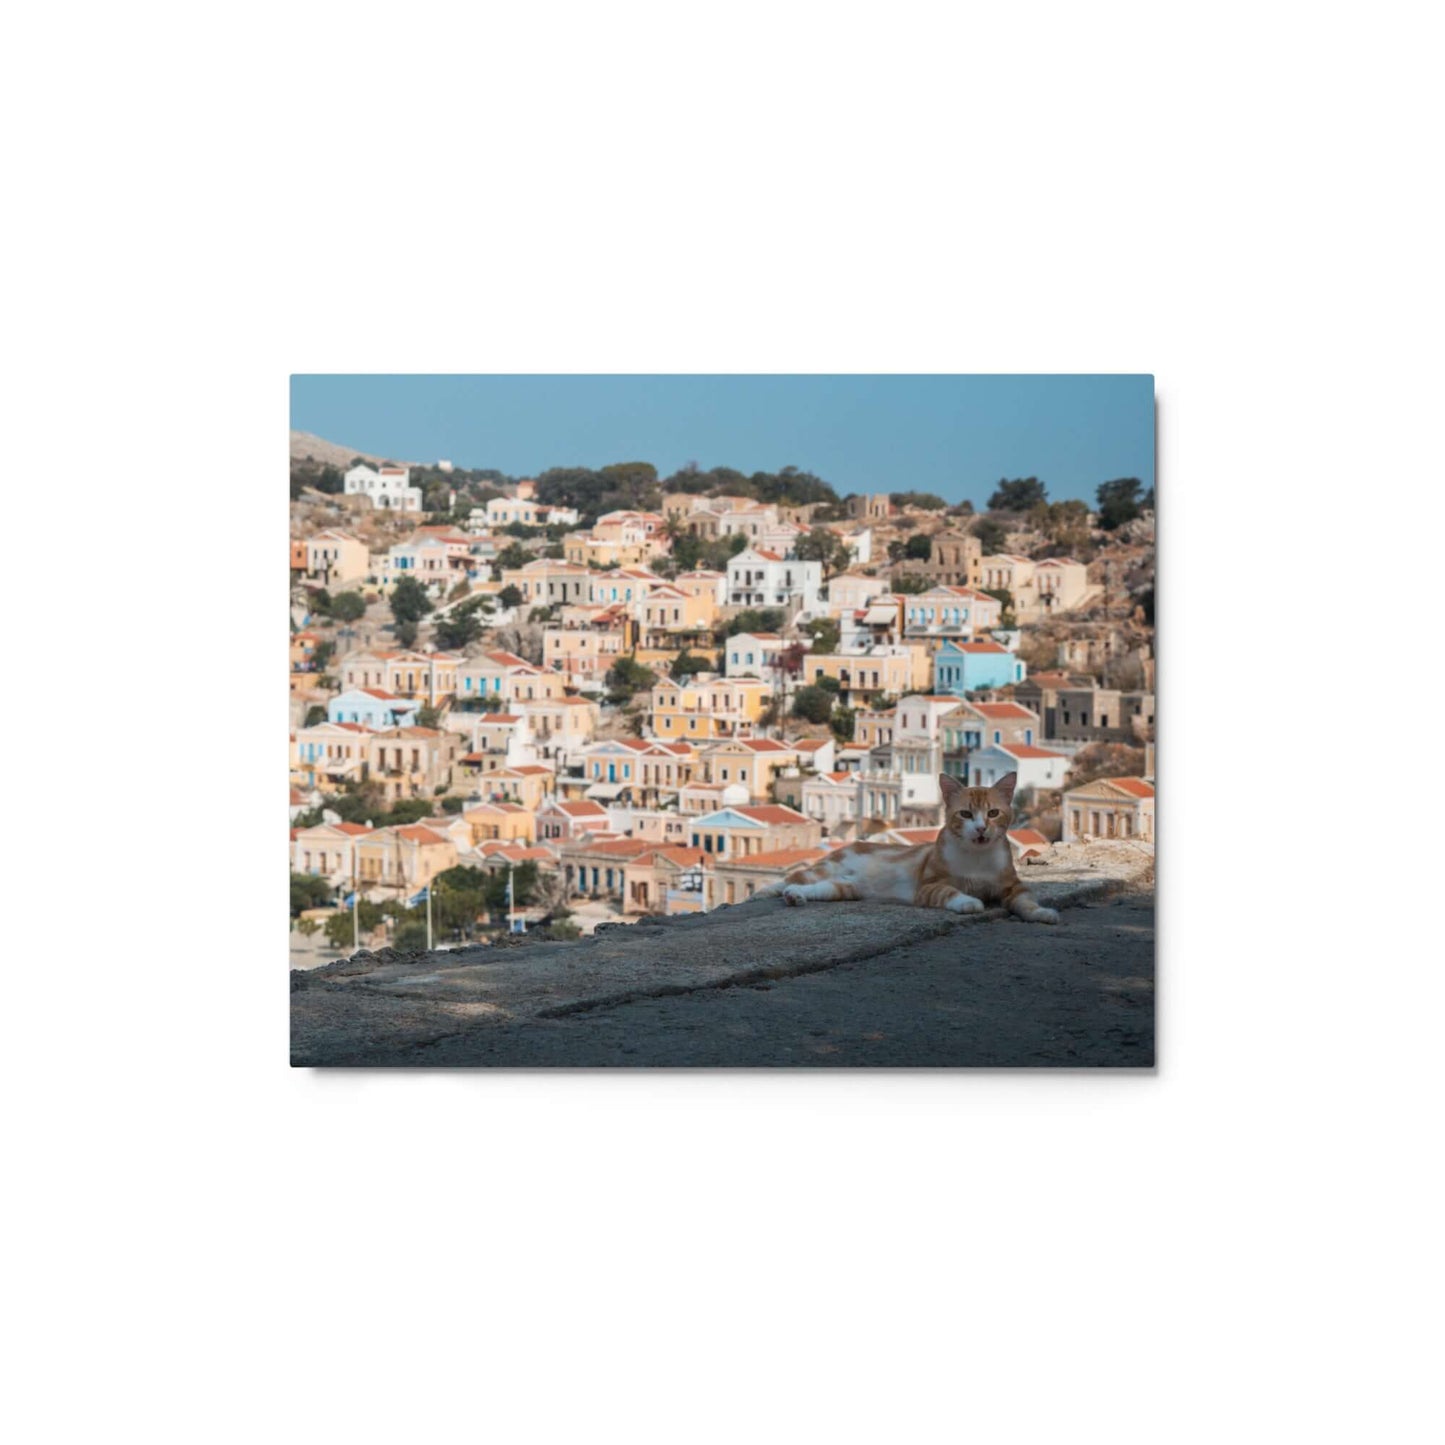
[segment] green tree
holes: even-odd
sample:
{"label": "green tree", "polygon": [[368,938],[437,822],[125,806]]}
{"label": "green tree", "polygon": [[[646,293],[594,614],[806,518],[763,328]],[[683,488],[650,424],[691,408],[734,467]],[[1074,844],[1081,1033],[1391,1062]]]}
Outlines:
{"label": "green tree", "polygon": [[444,796],[441,801],[443,812],[449,815],[455,815],[460,813],[464,810],[465,802],[463,798],[455,796]]}
{"label": "green tree", "polygon": [[630,656],[620,656],[604,677],[608,689],[607,702],[615,704],[629,702],[635,693],[651,688],[657,680],[656,675],[652,670],[638,663]]}
{"label": "green tree", "polygon": [[[338,949],[351,949],[353,945],[353,911],[348,907],[325,920],[325,931],[329,944]],[[380,924],[384,915],[378,906],[364,899],[360,899],[355,907],[362,940]]]}
{"label": "green tree", "polygon": [[939,511],[945,509],[948,505],[944,499],[932,493],[914,491],[892,492],[888,498],[895,508],[910,506],[928,510]]}
{"label": "green tree", "polygon": [[390,608],[396,623],[419,623],[432,609],[432,604],[422,584],[414,577],[404,576],[394,586],[390,599]]}
{"label": "green tree", "polygon": [[1014,600],[1010,590],[1003,588],[995,589],[982,589],[990,596],[998,600],[1002,605],[1000,621],[1000,627],[1005,630],[1014,628],[1016,624],[1014,609]]}
{"label": "green tree", "polygon": [[1011,480],[1001,479],[988,503],[990,509],[1014,512],[1025,512],[1038,503],[1047,501],[1047,488],[1035,477]]}
{"label": "green tree", "polygon": [[414,647],[418,639],[419,632],[417,624],[411,621],[395,622],[392,629],[394,637],[403,648],[409,648]]}
{"label": "green tree", "polygon": [[328,712],[325,705],[315,704],[308,708],[303,725],[306,729],[327,721]]}
{"label": "green tree", "polygon": [[309,874],[294,873],[290,874],[290,913],[293,918],[298,917],[303,910],[326,906],[331,900],[333,890],[324,878]]}
{"label": "green tree", "polygon": [[434,626],[434,638],[439,649],[456,651],[463,649],[482,635],[484,628],[480,613],[483,598],[477,597],[456,605],[449,613],[438,620]]}
{"label": "green tree", "polygon": [[1122,478],[1100,484],[1097,489],[1099,524],[1103,530],[1112,531],[1139,516],[1142,510],[1140,499],[1142,484],[1137,478]]}
{"label": "green tree", "polygon": [[812,651],[820,653],[834,653],[840,644],[841,631],[839,622],[833,618],[820,618],[805,624],[801,630],[808,634],[812,639]]}
{"label": "green tree", "polygon": [[703,656],[697,656],[685,649],[673,660],[669,670],[671,678],[675,681],[682,681],[691,676],[713,670],[711,661]]}
{"label": "green tree", "polygon": [[827,675],[818,678],[816,686],[834,695],[838,694],[841,689],[841,685],[837,678]]}
{"label": "green tree", "polygon": [[397,928],[391,944],[398,952],[407,953],[424,951],[427,946],[427,930],[425,922],[408,921]]}
{"label": "green tree", "polygon": [[891,589],[895,593],[903,595],[915,595],[929,590],[933,584],[928,578],[920,574],[905,574],[894,574],[890,580]]}
{"label": "green tree", "polygon": [[807,686],[798,690],[793,696],[792,715],[813,723],[822,723],[827,722],[833,710],[834,698],[827,690],[818,686]]}
{"label": "green tree", "polygon": [[427,705],[419,708],[416,715],[416,725],[425,728],[436,729],[440,726],[441,712],[437,707]]}
{"label": "green tree", "polygon": [[340,622],[349,624],[358,620],[365,614],[366,604],[361,593],[353,590],[340,593],[331,602],[330,615]]}
{"label": "green tree", "polygon": [[500,571],[505,570],[514,570],[523,567],[533,559],[531,553],[518,542],[511,542],[494,557],[492,565],[500,581]]}
{"label": "green tree", "polygon": [[904,548],[904,555],[905,559],[926,561],[932,555],[932,539],[928,534],[918,533],[908,538]]}
{"label": "green tree", "polygon": [[845,744],[852,741],[855,735],[856,723],[856,712],[852,709],[837,705],[829,719],[829,725],[838,741]]}
{"label": "green tree", "polygon": [[335,643],[330,640],[323,640],[317,644],[312,657],[312,662],[316,671],[323,672],[327,664],[335,654]]}
{"label": "green tree", "polygon": [[903,561],[907,554],[907,542],[896,538],[889,541],[887,548],[888,559],[892,562]]}
{"label": "green tree", "polygon": [[984,517],[975,521],[972,532],[979,540],[984,554],[989,555],[1001,552],[1006,543],[1007,530],[1002,524],[992,518]]}
{"label": "green tree", "polygon": [[1052,504],[1042,503],[1031,509],[1029,516],[1030,524],[1044,534],[1054,546],[1069,550],[1081,548],[1089,542],[1090,516],[1088,506],[1081,500],[1069,499]]}
{"label": "green tree", "polygon": [[514,584],[507,584],[498,594],[498,601],[503,608],[510,609],[520,606],[525,600],[523,592]]}
{"label": "green tree", "polygon": [[782,609],[767,608],[763,609],[745,609],[734,616],[726,625],[726,636],[730,637],[742,633],[776,633],[781,631],[786,621],[786,614]]}
{"label": "green tree", "polygon": [[501,867],[489,877],[484,889],[484,899],[488,911],[494,915],[505,914],[507,907],[509,870],[513,880],[515,908],[519,910],[530,903],[537,884],[537,863],[528,860],[510,870]]}

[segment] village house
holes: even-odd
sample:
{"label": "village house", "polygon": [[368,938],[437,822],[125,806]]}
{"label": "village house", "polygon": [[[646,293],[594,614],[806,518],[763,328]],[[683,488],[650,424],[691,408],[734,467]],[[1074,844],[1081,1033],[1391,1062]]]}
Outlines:
{"label": "village house", "polygon": [[676,799],[683,788],[689,784],[702,766],[697,752],[690,742],[649,739],[645,750],[639,754],[640,768],[637,787],[632,790],[631,801],[644,807],[653,808]]}
{"label": "village house", "polygon": [[355,838],[358,884],[365,894],[373,898],[378,891],[403,899],[414,895],[440,873],[457,865],[457,851],[452,841],[442,833],[422,824],[374,829]]}
{"label": "village house", "polygon": [[828,610],[835,615],[842,611],[855,612],[864,609],[875,598],[890,593],[888,579],[849,572],[835,575],[827,584],[828,598]]}
{"label": "village house", "polygon": [[860,708],[855,714],[855,729],[853,742],[857,748],[870,749],[891,743],[897,719],[896,705],[884,708]]}
{"label": "village house", "polygon": [[374,508],[419,514],[422,510],[422,489],[410,486],[410,469],[405,467],[389,466],[373,468],[365,464],[358,464],[344,474],[343,483],[345,495],[366,497]]}
{"label": "village house", "polygon": [[426,727],[406,726],[369,734],[367,742],[368,777],[380,785],[384,797],[389,801],[416,796],[432,796],[438,788],[450,786],[453,765],[461,754],[460,740],[455,733]]}
{"label": "village house", "polygon": [[813,613],[822,611],[821,593],[822,573],[821,563],[787,557],[759,548],[748,547],[731,558],[728,565],[728,602],[730,606],[750,608],[780,607]]}
{"label": "village house", "polygon": [[501,650],[490,650],[462,662],[457,668],[456,681],[456,694],[462,701],[495,699],[499,706],[506,699],[508,675],[516,669],[525,669],[531,666],[526,660],[513,653]]}
{"label": "village house", "polygon": [[991,554],[980,560],[981,586],[990,590],[1006,590],[1011,594],[1013,615],[1020,624],[1038,622],[1051,615],[1074,609],[1086,601],[1093,591],[1087,582],[1087,567],[1071,558],[1053,558],[1038,562],[1023,556],[1012,554]]}
{"label": "village house", "polygon": [[562,801],[554,797],[544,803],[536,815],[537,838],[554,846],[571,842],[588,833],[594,834],[612,831],[608,812],[600,803],[587,799]]}
{"label": "village house", "polygon": [[305,540],[305,571],[308,576],[318,579],[329,588],[366,578],[370,570],[370,554],[365,544],[351,534],[337,530],[325,530]]}
{"label": "village house", "polygon": [[411,577],[425,587],[439,594],[446,593],[476,570],[480,560],[472,555],[470,538],[424,533],[389,547],[383,563],[382,580],[391,587],[403,577]]}
{"label": "village house", "polygon": [[643,647],[649,649],[701,648],[711,644],[717,603],[705,592],[688,593],[675,586],[663,584],[653,589],[641,602],[639,608]]}
{"label": "village house", "polygon": [[1024,679],[1027,666],[1012,653],[993,641],[957,643],[945,640],[934,655],[934,688],[936,692],[962,696],[967,692],[996,689],[1016,684]]}
{"label": "village house", "polygon": [[1116,742],[1139,744],[1154,738],[1155,699],[1152,693],[1101,688],[1092,678],[1058,673],[1042,673],[1015,688],[1015,698],[1040,713],[1045,739],[1063,742]]}
{"label": "village house", "polygon": [[666,579],[644,567],[623,567],[612,571],[589,574],[587,600],[594,605],[608,606],[622,604],[631,616],[636,616],[634,604],[640,603],[654,588],[668,584]]}
{"label": "village house", "polygon": [[624,541],[620,537],[601,535],[595,532],[571,532],[563,539],[564,555],[568,564],[590,569],[637,566],[645,563],[657,554],[658,547],[650,541]]}
{"label": "village house", "polygon": [[537,749],[543,759],[554,759],[560,764],[580,751],[594,736],[600,711],[597,704],[585,698],[560,696],[547,698],[525,699],[512,705],[528,719]]}
{"label": "village house", "polygon": [[358,723],[334,723],[329,721],[297,730],[295,743],[296,767],[302,785],[308,787],[335,786],[350,782],[364,782],[368,773],[370,740],[375,735],[373,729]]}
{"label": "village house", "polygon": [[291,872],[322,877],[334,887],[348,886],[355,875],[355,840],[372,832],[369,825],[348,822],[324,823],[296,830],[292,846]]}
{"label": "village house", "polygon": [[637,623],[627,615],[620,605],[603,607],[571,607],[564,609],[560,626],[548,625],[543,632],[543,665],[560,676],[567,687],[597,691],[604,687],[606,674],[621,656],[636,647],[639,635]]}
{"label": "village house", "polygon": [[771,687],[760,680],[749,678],[721,678],[706,682],[676,683],[657,683],[648,694],[648,728],[655,736],[665,740],[703,740],[719,738],[752,736],[771,698]]}
{"label": "village house", "polygon": [[607,807],[609,830],[614,836],[636,837],[660,846],[682,846],[686,843],[689,820],[673,810],[643,808],[627,804],[612,804]]}
{"label": "village house", "polygon": [[459,818],[468,831],[468,844],[473,847],[489,841],[514,842],[530,845],[537,837],[537,816],[520,805],[508,802],[486,802],[464,809]]}
{"label": "village house", "polygon": [[593,600],[590,595],[591,580],[587,567],[570,560],[537,558],[516,569],[504,568],[501,575],[503,587],[510,585],[516,587],[529,607],[559,606]]}
{"label": "village house", "polygon": [[560,845],[558,849],[560,866],[569,892],[595,898],[607,899],[619,905],[624,902],[624,869],[628,863],[654,851],[656,846],[642,839],[606,838],[585,834]]}
{"label": "village house", "polygon": [[839,702],[848,707],[864,706],[881,696],[896,696],[928,683],[926,653],[921,648],[894,645],[873,647],[858,653],[809,653],[804,656],[802,681],[813,685],[826,676],[837,682]]}
{"label": "village house", "polygon": [[943,771],[962,780],[968,775],[968,756],[975,750],[988,745],[1021,743],[1028,746],[1034,746],[1041,737],[1040,721],[1036,713],[1014,702],[989,703],[979,702],[964,702],[957,705],[942,718],[943,750]]}
{"label": "village house", "polygon": [[808,817],[820,823],[829,837],[841,826],[857,820],[859,796],[858,774],[840,770],[809,776],[801,781],[801,811]]}
{"label": "village house", "polygon": [[335,723],[353,722],[378,730],[392,727],[413,725],[420,704],[414,699],[403,698],[377,688],[353,688],[330,698],[327,705],[328,720]]}
{"label": "village house", "polygon": [[1072,761],[1067,755],[1020,743],[989,744],[968,753],[964,782],[971,787],[991,787],[1010,772],[1017,773],[1016,791],[1021,792],[1026,789],[1056,789],[1062,787]]}
{"label": "village house", "polygon": [[513,524],[538,527],[555,525],[576,526],[579,520],[577,509],[545,505],[532,498],[514,497],[497,497],[489,499],[484,508],[474,508],[472,515],[482,514],[489,529],[500,529]]}
{"label": "village house", "polygon": [[702,749],[700,755],[704,782],[716,785],[739,784],[746,788],[748,799],[761,802],[771,798],[774,778],[784,767],[797,767],[799,755],[793,747],[774,739],[730,739]]}
{"label": "village house", "polygon": [[1086,842],[1110,838],[1136,839],[1153,844],[1154,840],[1155,790],[1152,780],[1136,777],[1112,777],[1101,779],[1063,793],[1063,842]]}
{"label": "village house", "polygon": [[821,840],[822,830],[818,823],[792,808],[776,804],[731,805],[693,819],[690,826],[689,846],[716,858],[742,858],[780,848],[816,846]]}
{"label": "village house", "polygon": [[481,790],[486,800],[496,802],[505,801],[519,804],[528,811],[535,814],[555,789],[555,772],[549,766],[524,764],[500,769],[485,776],[481,781]]}
{"label": "village house", "polygon": [[976,589],[985,585],[981,580],[982,547],[979,539],[971,534],[947,531],[935,534],[930,540],[930,554],[927,560],[906,559],[894,565],[894,574],[921,575],[934,585],[958,586]]}
{"label": "village house", "polygon": [[716,607],[725,606],[727,591],[727,573],[701,569],[679,573],[673,580],[673,585],[690,595],[705,595],[711,597]]}
{"label": "village house", "polygon": [[701,851],[675,845],[656,846],[623,862],[623,915],[658,914],[673,916],[699,912],[703,909],[702,881],[705,856]]}
{"label": "village house", "polygon": [[1003,607],[999,600],[973,588],[954,586],[940,586],[907,598],[904,605],[904,637],[923,642],[933,652],[946,640],[972,642],[980,632],[986,632],[999,625]]}
{"label": "village house", "polygon": [[425,653],[411,650],[361,650],[347,655],[338,666],[342,690],[373,688],[435,707],[452,697],[458,690],[458,670],[464,660],[461,654],[450,652]]}
{"label": "village house", "polygon": [[845,505],[849,517],[856,520],[886,521],[892,514],[893,508],[888,494],[858,494],[849,498]]}
{"label": "village house", "polygon": [[745,676],[762,678],[775,685],[780,676],[779,661],[788,645],[778,633],[738,633],[727,639],[724,651],[726,677],[731,678]]}

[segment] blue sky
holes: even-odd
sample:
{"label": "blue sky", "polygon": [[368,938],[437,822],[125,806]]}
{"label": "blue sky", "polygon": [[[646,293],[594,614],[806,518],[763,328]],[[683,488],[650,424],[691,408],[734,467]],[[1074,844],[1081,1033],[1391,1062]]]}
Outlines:
{"label": "blue sky", "polygon": [[551,466],[598,466],[620,461],[649,460],[663,477],[689,461],[750,472],[796,465],[848,492],[922,490],[982,506],[1000,477],[1039,476],[1053,499],[1092,498],[1101,481],[1130,475],[1154,484],[1153,378],[1147,375],[971,376],[933,375],[645,375],[395,376],[297,375],[291,379],[291,427],[361,451],[419,463],[446,457],[458,466],[532,476]]}

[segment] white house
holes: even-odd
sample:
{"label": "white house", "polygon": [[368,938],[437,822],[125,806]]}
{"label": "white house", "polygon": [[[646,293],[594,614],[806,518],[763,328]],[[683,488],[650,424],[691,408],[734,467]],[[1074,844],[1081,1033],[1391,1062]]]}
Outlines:
{"label": "white house", "polygon": [[778,633],[738,633],[728,639],[725,649],[725,674],[729,677],[751,676],[771,681],[775,678],[780,655],[788,645]]}
{"label": "white house", "polygon": [[730,605],[742,607],[790,607],[810,612],[821,611],[822,566],[820,562],[785,557],[761,548],[748,547],[733,557],[728,563],[728,601]]}
{"label": "white house", "polygon": [[366,688],[352,688],[330,699],[327,705],[328,721],[334,723],[359,723],[378,730],[416,725],[416,715],[421,705],[418,699],[401,697],[380,689]]}
{"label": "white house", "polygon": [[1020,743],[990,745],[976,749],[968,755],[966,784],[971,787],[991,787],[1010,772],[1017,772],[1017,791],[1027,788],[1057,789],[1062,786],[1071,762],[1069,756]]}
{"label": "white house", "polygon": [[805,779],[801,787],[802,811],[807,817],[818,820],[830,834],[843,823],[855,820],[859,816],[860,792],[857,773],[849,771],[829,771]]}
{"label": "white house", "polygon": [[411,486],[409,468],[384,466],[378,469],[360,463],[344,474],[344,490],[346,495],[361,495],[369,498],[374,508],[397,510],[404,512],[420,512],[422,508],[422,489]]}

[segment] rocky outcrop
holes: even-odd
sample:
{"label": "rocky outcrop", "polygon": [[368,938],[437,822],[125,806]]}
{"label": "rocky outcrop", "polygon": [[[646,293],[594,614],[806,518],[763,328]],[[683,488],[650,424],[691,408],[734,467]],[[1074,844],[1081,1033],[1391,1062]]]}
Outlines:
{"label": "rocky outcrop", "polygon": [[[292,1051],[296,1065],[629,1063],[640,1048],[654,1064],[699,1061],[669,1053],[662,1038],[620,1028],[599,1038],[596,1028],[566,1030],[567,1022],[608,1019],[638,1004],[775,984],[858,964],[873,974],[907,955],[927,971],[930,959],[956,959],[964,935],[972,967],[1014,968],[1020,959],[1049,956],[1061,964],[1071,953],[1069,914],[1058,928],[1022,924],[996,909],[972,917],[886,904],[850,903],[790,908],[775,897],[696,916],[600,928],[591,939],[568,943],[511,939],[485,947],[411,955],[363,952],[318,969],[292,973]],[[1028,868],[1028,880],[1039,899],[1064,910],[1099,902],[1119,892],[1149,898],[1153,873],[1153,851],[1142,843],[1055,847],[1046,866]],[[753,1054],[744,1046],[708,1060],[738,1064],[787,1062],[762,1047]],[[1152,939],[1150,935],[1147,989],[1152,992]],[[908,1011],[900,996],[889,1002]]]}

